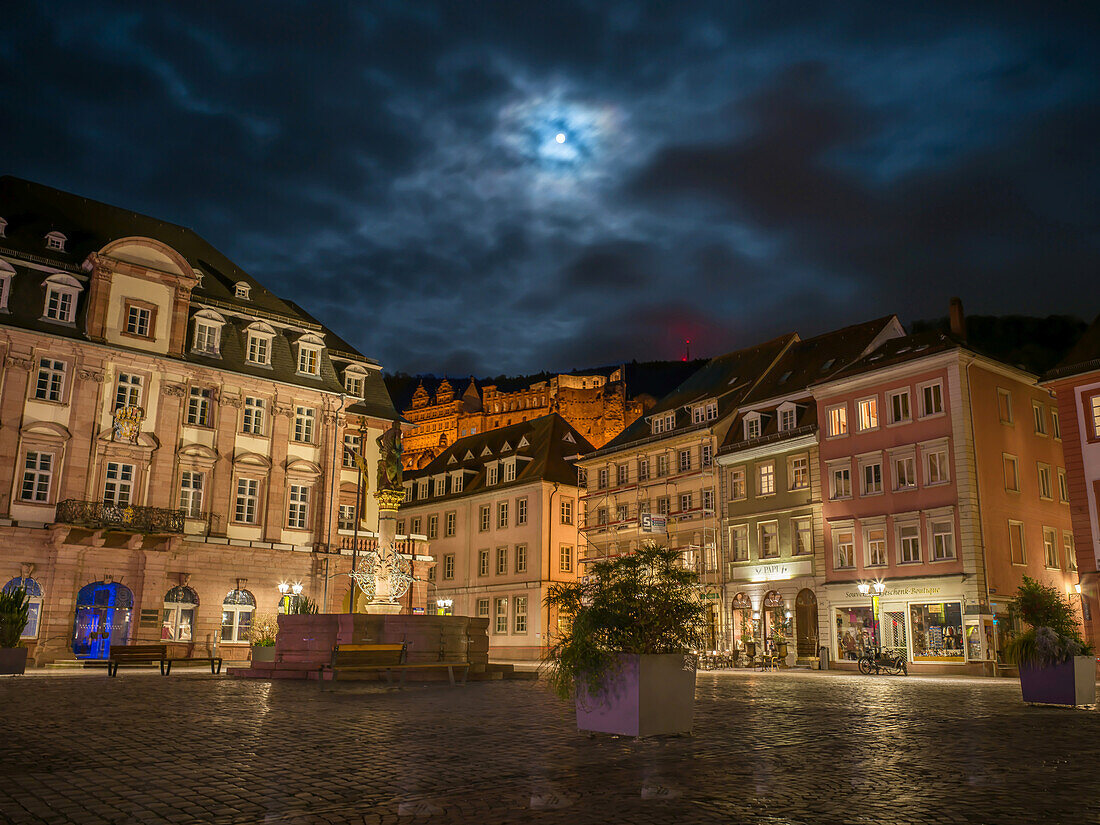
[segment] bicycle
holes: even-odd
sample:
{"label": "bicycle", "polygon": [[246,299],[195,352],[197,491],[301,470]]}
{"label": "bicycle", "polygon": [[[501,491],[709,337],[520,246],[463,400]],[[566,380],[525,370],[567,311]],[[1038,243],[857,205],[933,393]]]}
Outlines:
{"label": "bicycle", "polygon": [[885,652],[877,648],[871,653],[864,653],[858,660],[859,672],[865,675],[884,673],[890,675],[907,675],[907,664],[904,657],[896,652]]}

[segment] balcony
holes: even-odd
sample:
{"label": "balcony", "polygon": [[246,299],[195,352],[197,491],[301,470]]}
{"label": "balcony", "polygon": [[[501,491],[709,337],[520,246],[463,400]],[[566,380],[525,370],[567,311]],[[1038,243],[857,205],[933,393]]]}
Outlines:
{"label": "balcony", "polygon": [[139,533],[161,534],[184,533],[185,511],[150,507],[108,504],[103,502],[83,501],[70,499],[58,503],[56,510],[56,522],[96,529],[108,529]]}

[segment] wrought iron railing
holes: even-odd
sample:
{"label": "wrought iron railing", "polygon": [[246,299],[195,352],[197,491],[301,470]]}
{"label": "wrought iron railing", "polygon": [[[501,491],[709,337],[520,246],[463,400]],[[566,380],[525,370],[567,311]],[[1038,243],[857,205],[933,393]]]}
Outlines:
{"label": "wrought iron railing", "polygon": [[58,522],[88,527],[113,529],[144,533],[183,533],[186,515],[184,511],[150,507],[111,504],[102,502],[71,500],[60,501],[56,509],[56,518]]}

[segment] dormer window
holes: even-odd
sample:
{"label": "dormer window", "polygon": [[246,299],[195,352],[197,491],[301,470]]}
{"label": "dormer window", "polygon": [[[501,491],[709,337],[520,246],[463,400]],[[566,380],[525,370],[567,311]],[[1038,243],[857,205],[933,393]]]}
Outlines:
{"label": "dormer window", "polygon": [[6,311],[8,308],[8,302],[10,294],[12,280],[15,274],[14,268],[5,261],[0,260],[0,311]]}
{"label": "dormer window", "polygon": [[75,319],[77,296],[83,289],[79,281],[71,276],[58,273],[47,278],[44,285],[46,293],[43,317],[48,320],[60,323],[73,323]]}
{"label": "dormer window", "polygon": [[779,431],[787,431],[795,429],[796,424],[797,412],[795,407],[791,406],[786,408],[781,408],[779,412]]}
{"label": "dormer window", "polygon": [[274,329],[265,323],[257,322],[250,325],[247,329],[247,363],[266,366],[271,364],[271,357],[272,341],[274,337]]}
{"label": "dormer window", "polygon": [[323,347],[323,341],[316,335],[307,335],[298,340],[298,353],[297,370],[299,374],[315,376],[320,375],[320,367],[321,351]]}
{"label": "dormer window", "polygon": [[360,399],[364,398],[365,378],[365,374],[360,367],[350,367],[345,371],[344,378],[345,391],[348,395]]}
{"label": "dormer window", "polygon": [[65,251],[65,246],[67,241],[67,237],[62,232],[52,231],[45,236],[46,246],[47,249],[59,251]]}
{"label": "dormer window", "polygon": [[245,282],[241,281],[235,284],[234,294],[237,299],[250,300],[250,294],[251,286]]}
{"label": "dormer window", "polygon": [[762,432],[762,417],[757,412],[746,416],[744,423],[745,440],[750,440],[755,439],[760,437]]}
{"label": "dormer window", "polygon": [[499,477],[499,466],[495,463],[487,467],[487,485],[496,485]]}
{"label": "dormer window", "polygon": [[700,404],[692,408],[692,424],[698,424],[717,419],[718,413],[717,401],[713,400]]}
{"label": "dormer window", "polygon": [[659,434],[664,432],[668,432],[674,429],[675,423],[675,412],[669,412],[654,417],[651,421],[651,429],[653,434]]}
{"label": "dormer window", "polygon": [[216,357],[220,356],[220,340],[221,330],[226,322],[224,317],[212,310],[201,310],[195,317],[194,337],[192,351],[198,354]]}

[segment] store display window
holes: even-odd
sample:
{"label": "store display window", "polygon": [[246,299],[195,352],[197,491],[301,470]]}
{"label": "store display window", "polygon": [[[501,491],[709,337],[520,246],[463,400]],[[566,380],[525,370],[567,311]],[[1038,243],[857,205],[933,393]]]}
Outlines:
{"label": "store display window", "polygon": [[873,610],[868,604],[867,606],[835,608],[835,619],[837,646],[837,655],[839,659],[855,661],[865,652],[874,647],[875,631]]}
{"label": "store display window", "polygon": [[961,602],[957,602],[937,603],[910,605],[911,635],[914,661],[953,662],[964,662],[965,657]]}

